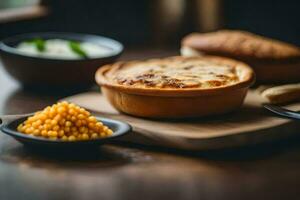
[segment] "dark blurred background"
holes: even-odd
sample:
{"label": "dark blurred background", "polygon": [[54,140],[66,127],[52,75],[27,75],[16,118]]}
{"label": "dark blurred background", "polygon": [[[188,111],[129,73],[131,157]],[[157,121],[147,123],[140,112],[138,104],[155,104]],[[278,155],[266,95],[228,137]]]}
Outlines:
{"label": "dark blurred background", "polygon": [[247,30],[256,33],[290,42],[300,46],[300,11],[300,0],[182,0],[67,0],[0,0],[0,39],[12,35],[30,32],[55,31],[90,33],[102,35],[111,37],[120,41],[128,46],[138,46],[149,47],[158,46],[177,47],[181,38],[187,33],[195,31],[204,32],[216,30],[222,28],[238,29]]}

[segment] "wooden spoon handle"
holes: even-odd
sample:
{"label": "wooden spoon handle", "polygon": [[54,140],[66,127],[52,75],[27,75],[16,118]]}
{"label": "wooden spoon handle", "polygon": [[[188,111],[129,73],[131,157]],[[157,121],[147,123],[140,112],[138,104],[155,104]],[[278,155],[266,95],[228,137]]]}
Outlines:
{"label": "wooden spoon handle", "polygon": [[265,90],[261,92],[261,96],[263,97],[271,103],[276,104],[281,104],[291,102],[293,101],[300,100],[300,83],[296,84],[290,84],[279,86],[272,87]]}

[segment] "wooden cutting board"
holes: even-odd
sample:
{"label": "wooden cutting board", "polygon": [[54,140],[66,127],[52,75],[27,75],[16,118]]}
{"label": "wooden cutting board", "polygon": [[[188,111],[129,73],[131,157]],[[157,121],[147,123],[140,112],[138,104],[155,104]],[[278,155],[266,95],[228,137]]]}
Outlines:
{"label": "wooden cutting board", "polygon": [[[264,141],[277,139],[295,134],[300,130],[300,122],[278,117],[261,107],[262,100],[258,94],[254,91],[250,91],[247,96],[244,104],[240,110],[222,116],[180,120],[154,120],[134,117],[118,112],[112,107],[101,93],[97,92],[93,92],[83,93],[63,99],[69,101],[88,109],[96,115],[121,120],[127,122],[133,126],[134,132],[121,139],[126,141],[148,145],[155,145],[190,150],[201,150],[214,149],[239,146],[249,144],[258,143]],[[300,103],[287,106],[289,109],[300,110]]]}

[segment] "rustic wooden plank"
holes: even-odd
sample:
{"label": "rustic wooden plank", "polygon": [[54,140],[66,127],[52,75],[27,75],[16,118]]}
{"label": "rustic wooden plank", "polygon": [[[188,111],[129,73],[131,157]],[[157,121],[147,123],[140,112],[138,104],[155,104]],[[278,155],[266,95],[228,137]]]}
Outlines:
{"label": "rustic wooden plank", "polygon": [[[193,119],[169,120],[156,120],[139,118],[120,113],[113,108],[102,94],[97,92],[92,92],[80,94],[66,98],[67,101],[73,102],[94,112],[96,115],[109,117],[130,123],[136,133],[129,135],[125,140],[140,143],[147,143],[164,146],[185,149],[195,150],[212,149],[237,146],[248,144],[258,143],[263,141],[276,139],[289,136],[298,132],[300,128],[300,123],[289,119],[280,118],[265,110],[261,105],[263,101],[259,95],[254,90],[249,92],[246,98],[245,103],[240,110],[222,116]],[[146,137],[149,141],[135,141],[136,134],[141,134]],[[300,103],[288,106],[294,109],[300,109]],[[285,133],[285,130],[289,130],[289,134]]]}

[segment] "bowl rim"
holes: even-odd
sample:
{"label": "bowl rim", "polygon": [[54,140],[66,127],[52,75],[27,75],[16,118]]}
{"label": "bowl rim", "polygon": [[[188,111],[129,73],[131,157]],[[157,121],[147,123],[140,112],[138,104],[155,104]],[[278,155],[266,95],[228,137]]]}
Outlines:
{"label": "bowl rim", "polygon": [[[23,57],[24,58],[29,58],[39,60],[66,62],[90,61],[110,58],[118,56],[123,52],[124,48],[123,44],[116,40],[108,37],[92,34],[81,33],[63,32],[57,32],[33,32],[29,33],[19,34],[5,38],[0,41],[0,53],[3,52]],[[27,54],[19,51],[15,48],[7,44],[9,42],[20,42],[27,38],[35,38],[33,37],[55,38],[63,39],[74,38],[82,38],[81,41],[88,41],[92,39],[101,40],[104,46],[110,48],[112,52],[110,54],[99,57],[90,58],[68,59],[59,58],[59,59],[43,56],[36,56]]]}

